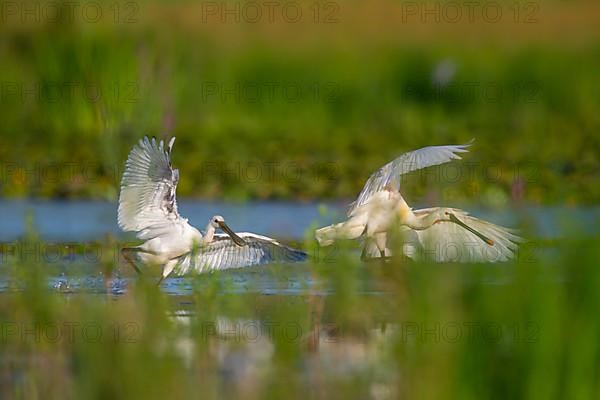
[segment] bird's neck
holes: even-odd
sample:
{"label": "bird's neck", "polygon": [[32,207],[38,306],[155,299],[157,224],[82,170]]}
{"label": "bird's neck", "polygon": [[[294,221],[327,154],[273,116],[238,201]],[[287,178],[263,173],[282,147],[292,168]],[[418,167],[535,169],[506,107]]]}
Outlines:
{"label": "bird's neck", "polygon": [[215,232],[216,230],[213,225],[210,222],[205,229],[205,233],[201,240],[203,244],[207,244],[213,241]]}
{"label": "bird's neck", "polygon": [[436,222],[440,221],[440,217],[437,212],[428,213],[422,216],[417,216],[411,212],[411,214],[407,221],[406,225],[410,228],[416,230],[423,230],[428,228],[435,224]]}

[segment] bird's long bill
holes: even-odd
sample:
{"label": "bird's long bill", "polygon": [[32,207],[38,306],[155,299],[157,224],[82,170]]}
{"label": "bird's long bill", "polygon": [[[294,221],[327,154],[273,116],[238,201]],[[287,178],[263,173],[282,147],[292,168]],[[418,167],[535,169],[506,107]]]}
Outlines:
{"label": "bird's long bill", "polygon": [[495,245],[494,244],[493,240],[490,239],[484,235],[472,228],[467,225],[463,222],[458,219],[454,214],[450,213],[448,213],[450,220],[455,223],[466,229],[477,236],[487,244],[491,246]]}
{"label": "bird's long bill", "polygon": [[219,225],[222,230],[229,235],[234,242],[235,243],[239,246],[245,246],[246,242],[234,232],[229,228],[225,222],[219,222]]}

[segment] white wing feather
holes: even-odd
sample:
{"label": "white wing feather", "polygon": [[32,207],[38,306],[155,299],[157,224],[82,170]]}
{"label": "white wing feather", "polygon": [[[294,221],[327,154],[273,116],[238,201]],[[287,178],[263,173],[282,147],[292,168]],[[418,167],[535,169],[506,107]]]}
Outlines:
{"label": "white wing feather", "polygon": [[145,136],[131,151],[127,160],[121,184],[118,211],[118,224],[125,231],[132,231],[137,232],[137,238],[146,240],[176,232],[182,232],[188,220],[181,218],[177,211],[176,194],[176,189],[179,177],[178,169],[173,169],[170,159],[170,154],[175,138],[171,139],[166,150],[163,141],[157,142],[155,138],[149,139]]}
{"label": "white wing feather", "polygon": [[180,261],[173,271],[177,275],[183,275],[193,271],[197,273],[266,264],[274,262],[296,262],[305,260],[307,256],[305,252],[286,246],[271,238],[247,232],[237,234],[248,243],[244,246],[237,246],[228,235],[216,234],[213,241],[209,244],[198,249],[194,252],[190,252],[181,257]]}
{"label": "white wing feather", "polygon": [[396,191],[400,190],[400,176],[413,171],[445,163],[455,159],[461,159],[459,153],[467,152],[471,142],[461,145],[429,146],[411,152],[405,153],[382,167],[372,174],[361,191],[356,201],[351,204],[347,216],[351,216],[357,208],[367,203],[374,194],[382,190],[387,186]]}
{"label": "white wing feather", "polygon": [[[491,247],[474,234],[453,222],[440,222],[426,229],[413,231],[423,251],[421,255],[424,259],[439,262],[501,262],[513,259],[518,247],[518,243],[524,241],[511,230],[471,216],[465,211],[457,209],[443,209],[452,211],[458,219],[490,239],[495,243]],[[421,216],[434,212],[438,212],[439,208],[430,208],[414,211],[416,216]],[[407,251],[405,246],[405,255],[410,256]]]}

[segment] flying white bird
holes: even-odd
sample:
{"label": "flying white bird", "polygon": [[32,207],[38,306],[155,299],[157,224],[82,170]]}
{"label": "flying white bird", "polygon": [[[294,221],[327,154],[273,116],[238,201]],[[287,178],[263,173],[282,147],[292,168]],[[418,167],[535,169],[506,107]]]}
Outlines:
{"label": "flying white bird", "polygon": [[[121,184],[118,211],[118,224],[122,230],[136,232],[137,239],[146,240],[142,245],[135,247],[127,247],[122,250],[124,258],[133,266],[136,271],[140,272],[132,256],[136,255],[144,264],[157,264],[163,266],[161,281],[171,273],[182,274],[193,271],[200,272],[264,264],[276,261],[286,261],[291,262],[304,260],[307,256],[304,252],[286,246],[271,238],[247,232],[235,233],[230,229],[221,216],[217,215],[211,218],[203,234],[177,213],[176,190],[180,172],[172,167],[170,157],[175,137],[170,140],[166,149],[162,140],[158,143],[155,138],[149,139],[145,136],[132,149],[127,160]],[[220,228],[225,234],[215,233]]]}
{"label": "flying white bird", "polygon": [[387,164],[371,175],[355,202],[352,203],[347,214],[348,219],[344,222],[316,230],[316,237],[320,245],[325,246],[332,244],[336,239],[365,239],[362,258],[392,257],[393,237],[398,238],[401,242],[404,255],[414,259],[420,256],[434,261],[479,262],[505,261],[513,258],[521,239],[511,230],[471,216],[466,212],[458,209],[441,207],[413,210],[407,204],[400,193],[400,176],[409,172],[445,163],[455,159],[461,159],[459,154],[466,152],[471,143],[463,145],[431,146],[406,153]]}

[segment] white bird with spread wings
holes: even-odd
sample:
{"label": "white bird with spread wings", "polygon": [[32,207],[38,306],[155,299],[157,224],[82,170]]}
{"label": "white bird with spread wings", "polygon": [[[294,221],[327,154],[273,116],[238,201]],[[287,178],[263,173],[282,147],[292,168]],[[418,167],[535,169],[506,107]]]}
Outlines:
{"label": "white bird with spread wings", "polygon": [[[202,272],[264,264],[277,261],[295,262],[303,260],[307,257],[304,252],[284,245],[271,238],[247,232],[235,233],[230,229],[221,216],[217,215],[210,219],[203,235],[199,230],[189,224],[187,219],[180,216],[177,209],[176,190],[180,172],[172,167],[170,156],[175,138],[173,137],[165,148],[163,141],[158,142],[153,138],[144,137],[130,152],[122,179],[118,210],[118,224],[122,230],[136,232],[137,238],[145,241],[141,246],[123,248],[124,258],[140,273],[133,256],[137,256],[144,264],[157,264],[163,267],[161,280],[174,271],[178,274],[184,274],[191,271]],[[215,233],[220,228],[225,234]]]}
{"label": "white bird with spread wings", "polygon": [[406,153],[382,167],[370,176],[356,201],[352,203],[347,214],[348,219],[344,222],[316,230],[316,237],[320,245],[327,246],[339,239],[365,239],[363,258],[392,257],[390,240],[396,234],[403,242],[402,250],[405,256],[415,259],[420,254],[439,262],[447,261],[470,262],[505,261],[513,258],[521,238],[514,234],[511,230],[471,216],[466,212],[458,209],[441,207],[413,210],[409,207],[399,191],[401,175],[417,170],[449,162],[461,158],[459,154],[466,152],[471,143],[463,145],[431,146]]}

